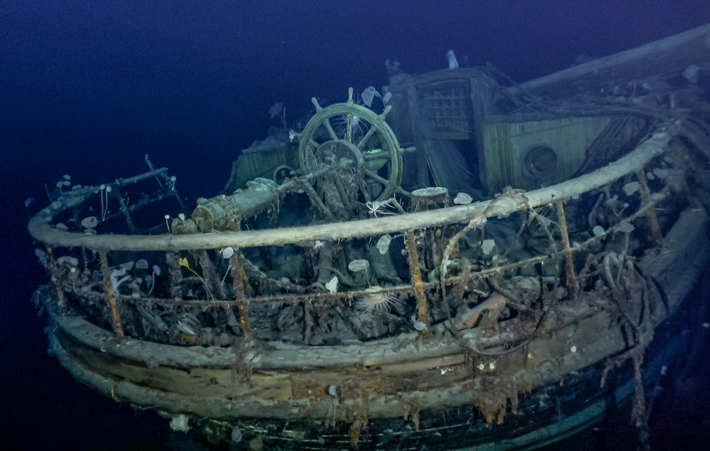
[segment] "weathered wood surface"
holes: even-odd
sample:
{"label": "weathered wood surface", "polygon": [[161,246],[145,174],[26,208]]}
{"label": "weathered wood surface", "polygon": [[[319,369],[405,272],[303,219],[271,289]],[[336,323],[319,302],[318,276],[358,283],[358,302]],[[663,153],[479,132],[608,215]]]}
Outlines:
{"label": "weathered wood surface", "polygon": [[[482,361],[485,369],[472,375],[470,367],[464,366],[461,358],[438,362],[440,366],[424,371],[413,366],[403,365],[368,369],[344,368],[339,371],[289,372],[287,382],[283,374],[274,375],[254,373],[255,387],[272,385],[272,391],[242,391],[230,381],[230,370],[211,370],[155,368],[153,376],[136,378],[136,368],[112,367],[109,376],[99,362],[86,367],[73,353],[74,349],[65,349],[53,338],[55,352],[66,366],[77,378],[95,386],[98,382],[105,387],[111,384],[114,396],[127,399],[134,404],[155,406],[168,411],[223,418],[255,417],[289,419],[303,418],[325,420],[332,416],[343,421],[347,409],[366,400],[369,418],[401,416],[409,401],[415,400],[420,407],[435,409],[471,403],[475,387],[483,383],[481,378],[500,376],[501,371],[510,375],[510,381],[525,391],[550,383],[624,349],[626,341],[618,328],[608,329],[612,321],[606,312],[599,312],[581,323],[569,325],[559,330],[553,339],[544,336],[530,343],[526,363],[520,353]],[[337,404],[341,409],[332,413],[333,398],[327,394],[329,385],[337,385],[340,395]],[[223,387],[214,388],[214,380],[222,382]],[[576,352],[572,351],[568,343],[575,343]],[[496,370],[489,366],[494,362],[498,365]]]}
{"label": "weathered wood surface", "polygon": [[[461,347],[438,337],[435,345],[399,339],[384,340],[380,343],[341,347],[315,347],[275,345],[250,361],[253,371],[249,384],[233,379],[231,365],[236,362],[235,349],[167,346],[130,339],[119,339],[78,317],[58,317],[56,330],[50,333],[53,349],[64,365],[80,380],[104,392],[139,405],[153,406],[167,411],[219,418],[257,417],[287,419],[344,419],[347,409],[366,401],[370,418],[398,416],[415,401],[422,408],[434,409],[471,403],[475,392],[487,379],[504,377],[520,390],[525,391],[557,381],[573,371],[578,371],[626,348],[626,340],[608,312],[580,301],[562,304],[551,320],[543,323],[536,336],[527,346],[527,356],[520,352],[482,358],[483,370],[477,370],[465,365]],[[649,255],[640,262],[645,271],[661,283],[672,311],[688,292],[707,258],[707,215],[701,210],[685,212],[667,236],[667,247],[662,253]],[[503,351],[502,345],[520,331],[520,327],[503,323],[497,335],[485,338],[483,330],[473,329],[463,332],[463,338],[488,352]],[[327,393],[331,384],[338,387],[339,397],[336,401]],[[659,305],[656,321],[663,321],[667,312]],[[535,324],[528,324],[521,333],[529,333]],[[646,328],[644,333],[651,337],[654,329]],[[374,355],[367,350],[380,350]]]}
{"label": "weathered wood surface", "polygon": [[[617,80],[626,82],[672,72],[680,72],[690,65],[700,65],[710,62],[710,23],[700,27],[632,49],[576,66],[520,84],[521,88],[534,94],[555,97],[564,97],[597,89]],[[518,92],[519,88],[509,88],[514,92]]]}
{"label": "weathered wood surface", "polygon": [[584,118],[571,117],[521,123],[507,121],[484,124],[482,135],[485,143],[483,146],[487,168],[488,187],[490,192],[500,192],[507,184],[516,188],[529,189],[534,188],[540,181],[527,174],[523,162],[525,154],[529,149],[543,144],[552,148],[557,159],[556,167],[552,175],[545,180],[546,184],[558,183],[568,179],[577,171],[584,161],[586,151],[591,143],[599,136],[610,121],[610,117],[588,117]]}
{"label": "weathered wood surface", "polygon": [[[327,391],[332,384],[339,390],[337,420],[344,420],[346,410],[364,401],[368,406],[369,418],[401,416],[407,404],[413,400],[423,409],[435,409],[472,403],[472,391],[484,382],[482,378],[505,376],[524,392],[555,381],[572,371],[577,371],[625,348],[625,339],[618,328],[608,329],[612,321],[607,312],[597,312],[583,321],[563,327],[552,337],[548,335],[530,341],[527,357],[518,352],[498,358],[485,359],[483,369],[474,373],[470,366],[465,365],[461,354],[451,358],[365,368],[342,368],[335,370],[302,372],[297,370],[272,373],[255,371],[252,377],[254,384],[233,382],[230,369],[207,369],[160,366],[151,369],[141,362],[122,361],[112,356],[96,357],[102,351],[79,349],[69,340],[52,335],[53,349],[64,365],[79,379],[106,392],[106,387],[110,385],[114,396],[126,398],[133,404],[154,406],[164,410],[220,418],[254,417],[289,419],[303,418],[325,420],[333,416],[332,405],[334,401]],[[576,343],[576,352],[571,351],[568,342]]]}
{"label": "weathered wood surface", "polygon": [[646,274],[652,277],[664,289],[669,305],[669,315],[674,314],[680,303],[689,293],[703,271],[705,262],[710,258],[710,244],[707,239],[709,235],[707,214],[702,208],[683,212],[680,218],[664,238],[665,246],[661,253],[643,259],[640,264]]}

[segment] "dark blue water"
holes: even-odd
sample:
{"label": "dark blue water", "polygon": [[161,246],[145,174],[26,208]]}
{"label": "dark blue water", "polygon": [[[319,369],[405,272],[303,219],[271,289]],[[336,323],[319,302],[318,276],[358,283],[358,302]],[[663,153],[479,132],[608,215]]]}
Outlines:
{"label": "dark blue water", "polygon": [[[345,101],[348,88],[386,85],[385,59],[398,60],[405,72],[420,73],[447,67],[446,52],[453,48],[462,66],[485,65],[488,61],[519,82],[569,67],[579,55],[604,56],[710,22],[710,4],[705,0],[668,0],[395,1],[190,1],[150,2],[128,1],[3,0],[0,4],[0,222],[2,226],[0,278],[0,448],[35,449],[161,449],[181,446],[166,432],[166,422],[149,413],[141,413],[97,395],[73,380],[46,351],[45,322],[30,303],[30,294],[46,277],[33,255],[34,244],[26,231],[26,198],[35,198],[28,206],[32,213],[47,203],[45,184],[51,188],[64,174],[71,174],[73,183],[92,184],[144,172],[143,156],[148,152],[156,166],[167,166],[178,178],[178,188],[192,206],[197,196],[214,196],[225,184],[234,158],[255,139],[265,138],[268,127],[281,125],[266,112],[276,101],[285,104],[289,123],[309,114],[312,95],[327,102]],[[698,399],[707,400],[707,368],[689,379],[697,389],[675,395],[696,401],[661,424],[686,435],[708,433],[707,409],[698,408]],[[617,431],[610,427],[572,441],[572,449],[609,449]]]}

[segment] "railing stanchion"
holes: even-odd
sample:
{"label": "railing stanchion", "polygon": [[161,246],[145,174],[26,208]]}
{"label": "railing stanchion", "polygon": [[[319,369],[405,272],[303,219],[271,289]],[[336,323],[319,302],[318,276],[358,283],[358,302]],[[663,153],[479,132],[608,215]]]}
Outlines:
{"label": "railing stanchion", "polygon": [[119,313],[114,294],[113,285],[111,281],[111,277],[110,270],[107,259],[106,251],[99,251],[100,261],[103,278],[105,292],[106,294],[106,302],[112,314],[114,330],[118,337],[124,337],[124,333]]}
{"label": "railing stanchion", "polygon": [[419,259],[414,232],[413,230],[409,230],[405,234],[407,250],[408,250],[408,260],[410,271],[418,308],[418,320],[425,325],[422,333],[427,335],[431,334],[431,327],[430,320],[427,308],[426,296],[424,292],[424,286],[422,280],[421,271],[419,267]]}
{"label": "railing stanchion", "polygon": [[563,201],[556,201],[555,204],[564,248],[565,266],[565,283],[570,291],[571,297],[575,297],[577,293],[577,287],[573,261],[573,252],[570,246],[568,231],[567,227]]}
{"label": "railing stanchion", "polygon": [[[661,248],[664,246],[664,241],[656,213],[655,205],[651,205],[646,212],[646,216],[648,220],[652,235],[654,247]],[[639,189],[643,205],[645,206],[652,203],[650,191],[643,169],[636,172],[639,183]]]}
{"label": "railing stanchion", "polygon": [[46,245],[47,253],[47,258],[55,288],[56,288],[59,307],[61,312],[64,313],[66,312],[66,303],[62,287],[61,287],[57,278],[57,274],[56,261],[54,257],[53,249],[50,245]]}
{"label": "railing stanchion", "polygon": [[235,297],[240,315],[240,321],[245,338],[247,343],[253,339],[253,333],[250,326],[250,322],[248,314],[248,303],[244,290],[243,269],[239,259],[238,253],[234,252],[230,258],[230,262],[232,269],[233,285],[235,292]]}

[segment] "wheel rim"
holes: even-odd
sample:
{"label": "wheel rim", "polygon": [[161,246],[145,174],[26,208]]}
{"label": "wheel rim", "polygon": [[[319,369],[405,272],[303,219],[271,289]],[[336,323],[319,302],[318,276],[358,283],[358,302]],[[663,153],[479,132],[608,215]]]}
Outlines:
{"label": "wheel rim", "polygon": [[[300,137],[299,158],[301,168],[309,172],[313,172],[321,167],[325,147],[334,148],[340,157],[346,151],[353,155],[355,166],[353,170],[361,174],[368,185],[380,185],[382,190],[374,199],[379,201],[386,200],[392,196],[401,183],[403,163],[398,141],[384,118],[391,109],[389,105],[381,115],[365,107],[354,103],[352,99],[353,91],[350,87],[348,101],[322,108],[314,97],[312,100],[316,108],[316,113],[309,121]],[[367,200],[371,200],[366,192],[362,192]],[[382,153],[383,158],[374,158]]]}

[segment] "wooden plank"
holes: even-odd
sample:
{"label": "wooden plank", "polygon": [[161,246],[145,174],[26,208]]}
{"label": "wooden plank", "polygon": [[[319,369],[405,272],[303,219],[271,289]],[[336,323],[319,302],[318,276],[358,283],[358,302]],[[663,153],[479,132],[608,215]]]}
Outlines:
{"label": "wooden plank", "polygon": [[472,77],[470,80],[470,92],[473,109],[473,114],[474,140],[478,163],[478,176],[483,188],[488,186],[487,177],[487,165],[485,153],[484,130],[486,119],[489,115],[493,113],[493,100],[490,86],[482,77]]}
{"label": "wooden plank", "polygon": [[[614,80],[630,81],[670,72],[679,72],[691,65],[700,65],[710,61],[710,23],[700,27],[632,49],[586,63],[520,84],[521,88],[534,94],[555,97],[563,97],[597,89]],[[510,88],[511,93],[518,93],[518,88]]]}
{"label": "wooden plank", "polygon": [[157,359],[148,359],[144,362],[131,361],[81,344],[62,334],[58,334],[58,339],[64,349],[84,367],[102,375],[128,381],[140,386],[146,386],[167,392],[191,396],[213,397],[227,399],[241,399],[249,397],[261,397],[266,399],[285,400],[292,398],[291,384],[287,374],[272,372],[260,372],[253,374],[246,384],[235,379],[232,369],[203,368],[192,366],[173,366],[159,365]]}
{"label": "wooden plank", "polygon": [[414,155],[417,173],[416,177],[417,187],[422,187],[429,186],[429,168],[427,155],[429,151],[425,137],[421,127],[421,121],[418,100],[418,93],[413,84],[408,83],[406,90],[411,128],[414,142],[417,150]]}

